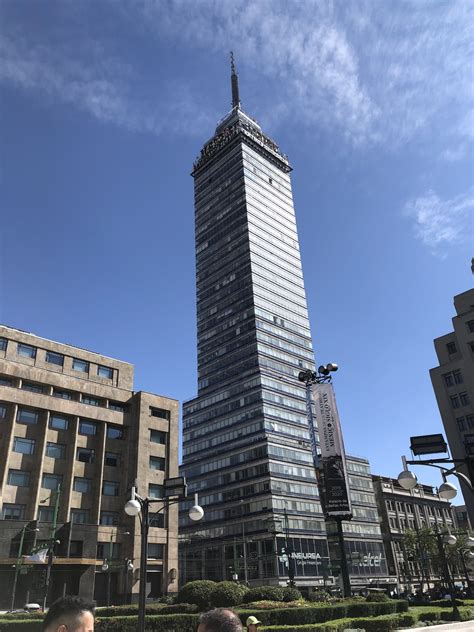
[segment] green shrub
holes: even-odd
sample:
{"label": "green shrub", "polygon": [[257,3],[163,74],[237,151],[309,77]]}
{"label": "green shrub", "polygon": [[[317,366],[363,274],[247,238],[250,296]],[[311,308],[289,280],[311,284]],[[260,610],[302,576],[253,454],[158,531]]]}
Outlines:
{"label": "green shrub", "polygon": [[[145,628],[146,632],[195,632],[198,623],[199,615],[195,614],[176,614],[174,615],[155,615],[147,616]],[[98,618],[95,628],[97,632],[136,632],[137,626],[137,616],[132,617],[117,617],[102,619]]]}
{"label": "green shrub", "polygon": [[180,589],[176,598],[176,603],[188,603],[195,604],[202,610],[208,609],[211,604],[211,595],[216,585],[216,583],[210,580],[196,580],[187,583]]}
{"label": "green shrub", "polygon": [[369,632],[386,632],[394,630],[400,627],[411,626],[416,622],[416,616],[410,614],[404,613],[402,614],[395,614],[385,615],[375,618],[343,618],[323,623],[304,625],[284,625],[266,626],[261,628],[261,632],[343,632],[348,629]]}
{"label": "green shrub", "polygon": [[288,586],[283,588],[283,601],[285,602],[289,602],[296,601],[302,599],[302,595],[298,589],[292,586]]}
{"label": "green shrub", "polygon": [[306,600],[312,602],[325,603],[331,603],[335,601],[335,598],[326,590],[317,588],[310,592]]}
{"label": "green shrub", "polygon": [[370,593],[370,591],[366,598],[367,603],[368,602],[385,602],[389,600],[389,598],[387,594],[382,592],[378,592]]}
{"label": "green shrub", "polygon": [[279,586],[273,586],[266,585],[262,586],[259,586],[249,589],[244,598],[244,602],[249,603],[247,602],[261,601],[265,600],[281,602],[284,601],[284,588]]}
{"label": "green shrub", "polygon": [[[443,600],[434,600],[425,605],[437,607],[444,607],[442,608],[450,607],[452,603],[451,600],[441,599]],[[455,602],[457,606],[462,606],[464,605],[464,601],[462,600],[456,599]]]}
{"label": "green shrub", "polygon": [[242,603],[244,596],[248,591],[247,586],[230,581],[224,581],[215,584],[210,596],[212,606],[217,607],[230,607],[238,605]]}
{"label": "green shrub", "polygon": [[36,620],[27,620],[23,619],[17,620],[12,619],[8,620],[4,619],[2,614],[0,618],[0,632],[39,632],[41,628],[41,624],[37,617]]}

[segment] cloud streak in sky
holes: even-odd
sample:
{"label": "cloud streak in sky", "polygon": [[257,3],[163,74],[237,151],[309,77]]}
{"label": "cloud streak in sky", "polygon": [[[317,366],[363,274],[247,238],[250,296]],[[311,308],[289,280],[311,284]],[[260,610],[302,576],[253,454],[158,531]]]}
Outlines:
{"label": "cloud streak in sky", "polygon": [[[457,121],[440,129],[440,118],[448,119],[454,109],[459,122],[466,114],[472,100],[470,60],[473,54],[472,24],[474,19],[474,5],[469,2],[402,2],[382,3],[371,0],[301,0],[291,3],[284,0],[199,0],[137,0],[124,3],[103,2],[104,10],[126,29],[153,46],[166,42],[186,54],[227,55],[230,48],[235,50],[241,74],[258,97],[258,112],[275,127],[291,121],[340,135],[356,146],[379,145],[394,148],[437,126],[445,140],[444,158],[449,161],[460,160],[467,152],[465,141],[459,138]],[[160,103],[152,103],[144,87],[150,79],[145,68],[135,61],[127,47],[113,41],[114,27],[102,31],[90,5],[61,5],[70,18],[62,36],[74,42],[70,47],[53,45],[46,37],[38,44],[31,44],[31,32],[9,38],[4,36],[0,44],[0,80],[72,105],[98,119],[134,130],[159,134],[165,129],[188,133],[199,128],[201,122],[211,122],[215,107],[206,94],[198,94],[200,84],[187,75],[185,63],[171,84],[162,88]],[[83,35],[94,23],[94,38]]]}
{"label": "cloud streak in sky", "polygon": [[436,255],[444,257],[447,247],[462,243],[468,239],[472,239],[474,212],[474,197],[473,192],[458,196],[452,199],[442,200],[434,191],[430,190],[425,194],[406,203],[403,213],[414,221],[414,235]]}

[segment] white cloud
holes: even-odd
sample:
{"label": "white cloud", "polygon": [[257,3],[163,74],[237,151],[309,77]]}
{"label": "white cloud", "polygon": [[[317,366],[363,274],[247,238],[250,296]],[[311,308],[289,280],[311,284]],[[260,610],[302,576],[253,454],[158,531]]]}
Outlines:
{"label": "white cloud", "polygon": [[[133,32],[149,46],[150,34],[156,45],[180,50],[180,60],[197,52],[225,57],[230,49],[235,49],[245,104],[252,100],[245,95],[253,94],[255,106],[249,108],[267,127],[269,120],[274,128],[290,119],[313,129],[322,129],[341,135],[354,145],[383,144],[388,148],[397,147],[425,130],[436,131],[446,150],[438,152],[447,160],[460,160],[467,151],[458,130],[472,100],[473,4],[468,1],[440,2],[356,0],[300,0],[293,2],[280,0],[131,0],[124,4],[109,0],[101,5],[124,31]],[[135,61],[133,71],[129,64],[139,45],[131,49],[114,40],[115,27],[102,27],[93,12],[94,4],[66,3],[62,9],[70,21],[61,24],[63,39],[72,38],[70,47],[58,46],[45,35],[41,44],[32,44],[31,34],[41,38],[41,31],[29,29],[1,42],[0,80],[71,104],[102,120],[140,131],[159,133],[164,129],[193,132],[204,122],[212,126],[220,116],[208,94],[199,94],[199,86],[183,63],[170,85],[160,86],[160,103],[153,102],[143,86],[150,81],[146,67]],[[84,35],[94,23],[93,36]]]}
{"label": "white cloud", "polygon": [[463,107],[472,100],[471,60],[474,40],[472,31],[474,4],[467,2],[422,2],[414,1],[383,3],[372,0],[332,1],[301,0],[294,3],[278,0],[191,1],[187,0],[139,0],[126,6],[130,17],[140,15],[143,22],[159,36],[181,41],[185,46],[226,54],[231,47],[236,51],[238,62],[247,74],[278,81],[277,94],[271,94],[259,108],[273,118],[277,112],[284,117],[285,108],[281,105],[290,103],[286,114],[311,126],[321,126],[343,134],[356,144],[382,142],[390,146],[396,146],[410,139],[420,131],[434,125],[438,115],[459,104]]}
{"label": "white cloud", "polygon": [[424,195],[407,202],[403,213],[414,221],[414,233],[416,238],[420,240],[436,255],[444,256],[447,247],[462,243],[468,239],[472,240],[473,228],[474,196],[472,192],[447,200],[442,200],[434,191],[430,190]]}
{"label": "white cloud", "polygon": [[[102,49],[93,42],[83,42],[81,54],[76,57],[65,48],[30,44],[20,37],[13,39],[0,35],[0,82],[7,82],[25,90],[38,92],[45,97],[71,105],[106,123],[112,123],[132,131],[159,134],[166,128],[174,131],[195,132],[196,117],[192,126],[190,113],[195,100],[183,84],[170,83],[162,86],[162,91],[169,94],[169,99],[163,99],[160,105],[134,96],[132,86],[132,68],[116,59],[105,57]],[[196,118],[202,124],[208,124],[207,115],[203,110]]]}

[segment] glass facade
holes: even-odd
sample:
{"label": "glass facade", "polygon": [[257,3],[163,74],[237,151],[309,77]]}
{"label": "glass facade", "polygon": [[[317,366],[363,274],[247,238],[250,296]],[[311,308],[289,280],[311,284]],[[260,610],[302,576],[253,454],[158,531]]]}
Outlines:
{"label": "glass facade", "polygon": [[[301,559],[296,570],[303,578],[321,576],[320,560],[327,559],[328,546],[312,461],[307,424],[305,390],[297,375],[303,369],[315,369],[295,217],[288,159],[262,131],[258,124],[237,106],[221,122],[194,165],[198,362],[198,397],[183,404],[183,457],[182,474],[186,476],[190,495],[198,491],[206,515],[200,523],[191,528],[182,513],[182,525],[186,538],[199,540],[194,556],[192,545],[186,555],[196,564],[186,562],[182,580],[195,578],[230,579],[233,572],[239,574],[237,548],[248,545],[259,561],[246,568],[247,577],[262,579],[286,575],[283,562],[279,561],[274,525],[283,522],[286,511],[290,535],[303,543],[300,553],[314,556]],[[370,473],[357,488],[369,492],[363,483],[370,483]],[[212,540],[212,546],[202,546],[203,542]]]}

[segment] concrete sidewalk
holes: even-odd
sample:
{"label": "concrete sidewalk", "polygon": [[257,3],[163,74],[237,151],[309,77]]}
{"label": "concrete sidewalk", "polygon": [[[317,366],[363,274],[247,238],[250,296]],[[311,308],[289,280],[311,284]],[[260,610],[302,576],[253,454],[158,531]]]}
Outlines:
{"label": "concrete sidewalk", "polygon": [[421,627],[404,629],[398,632],[413,632],[420,631],[427,632],[427,630],[434,632],[448,631],[461,632],[474,632],[474,619],[466,622],[454,622],[440,625],[428,626],[430,627],[425,626]]}

